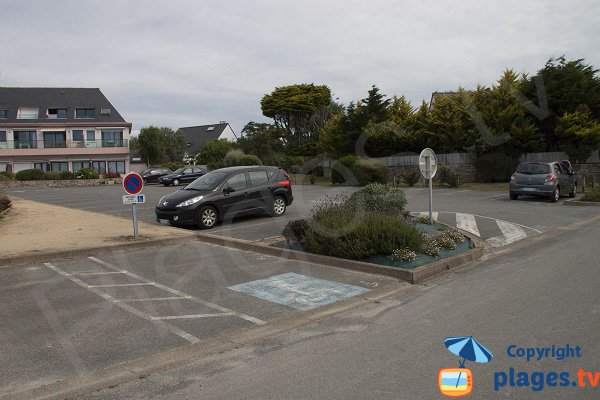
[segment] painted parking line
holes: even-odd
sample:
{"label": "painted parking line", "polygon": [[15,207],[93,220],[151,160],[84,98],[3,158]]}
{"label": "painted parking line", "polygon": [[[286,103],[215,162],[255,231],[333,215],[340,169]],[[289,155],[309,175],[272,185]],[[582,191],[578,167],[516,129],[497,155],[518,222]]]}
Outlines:
{"label": "painted parking line", "polygon": [[502,232],[502,235],[493,237],[486,240],[493,247],[500,247],[514,242],[525,238],[527,235],[523,228],[515,224],[500,220],[495,221]]}
{"label": "painted parking line", "polygon": [[[68,274],[58,267],[50,263],[44,263],[44,265],[70,280],[80,286],[98,295],[104,299],[113,303],[118,307],[143,319],[148,321],[152,321],[152,316],[146,313],[121,302],[115,302],[116,299],[112,296],[96,288],[90,287],[83,281],[78,278]],[[191,343],[196,343],[200,341],[198,338],[167,322],[158,320],[153,322],[161,325],[161,327]]]}
{"label": "painted parking line", "polygon": [[279,304],[286,305],[299,310],[309,310],[321,306],[333,303],[339,300],[359,295],[370,291],[370,289],[358,286],[340,283],[298,274],[294,273],[287,273],[267,278],[231,286],[228,289],[243,293],[265,300]]}

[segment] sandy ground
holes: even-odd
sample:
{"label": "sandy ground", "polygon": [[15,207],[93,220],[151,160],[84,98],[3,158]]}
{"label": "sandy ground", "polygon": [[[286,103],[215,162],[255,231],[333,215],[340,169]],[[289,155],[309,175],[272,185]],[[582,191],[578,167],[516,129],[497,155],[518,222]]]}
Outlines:
{"label": "sandy ground", "polygon": [[[0,221],[0,258],[39,254],[79,249],[86,249],[104,246],[108,247],[133,241],[133,228],[131,219],[124,219],[97,213],[70,209],[12,197],[13,206]],[[156,226],[139,222],[140,240],[170,239],[178,237],[187,237],[192,236],[194,232],[165,226]]]}

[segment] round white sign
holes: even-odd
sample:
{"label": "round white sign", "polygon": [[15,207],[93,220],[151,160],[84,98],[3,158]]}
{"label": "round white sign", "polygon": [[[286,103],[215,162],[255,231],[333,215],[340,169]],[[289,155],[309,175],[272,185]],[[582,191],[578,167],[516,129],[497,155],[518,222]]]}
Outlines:
{"label": "round white sign", "polygon": [[419,157],[419,167],[420,171],[425,179],[429,179],[434,177],[436,173],[437,169],[437,160],[435,152],[429,148],[425,148],[421,153]]}

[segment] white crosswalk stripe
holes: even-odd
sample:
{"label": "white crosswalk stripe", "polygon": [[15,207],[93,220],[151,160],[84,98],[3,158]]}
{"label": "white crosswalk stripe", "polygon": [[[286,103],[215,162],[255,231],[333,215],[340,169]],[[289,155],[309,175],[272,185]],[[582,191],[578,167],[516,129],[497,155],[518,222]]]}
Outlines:
{"label": "white crosswalk stripe", "polygon": [[[455,226],[480,238],[489,244],[490,246],[495,248],[505,246],[532,235],[542,233],[538,229],[494,218],[465,213],[443,212],[432,212],[433,219],[438,221],[441,217],[441,222],[445,222]],[[429,217],[429,212],[413,212],[412,215],[423,217]],[[478,225],[478,220],[481,225]]]}
{"label": "white crosswalk stripe", "polygon": [[476,222],[475,220],[475,216],[471,214],[456,213],[456,226],[460,229],[464,230],[473,234],[479,237],[481,236]]}

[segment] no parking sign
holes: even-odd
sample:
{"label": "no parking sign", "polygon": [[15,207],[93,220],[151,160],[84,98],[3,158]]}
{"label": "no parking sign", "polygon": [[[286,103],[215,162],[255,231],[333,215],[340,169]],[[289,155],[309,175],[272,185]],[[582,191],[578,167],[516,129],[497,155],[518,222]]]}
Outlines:
{"label": "no parking sign", "polygon": [[124,177],[123,182],[123,189],[127,192],[129,196],[123,196],[123,200],[124,204],[131,204],[132,206],[133,225],[134,233],[134,238],[137,239],[138,237],[138,230],[137,215],[136,204],[141,203],[145,203],[145,196],[140,193],[143,188],[143,180],[139,174],[135,173],[129,173]]}

